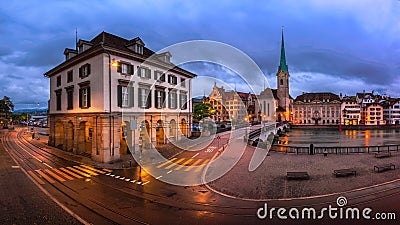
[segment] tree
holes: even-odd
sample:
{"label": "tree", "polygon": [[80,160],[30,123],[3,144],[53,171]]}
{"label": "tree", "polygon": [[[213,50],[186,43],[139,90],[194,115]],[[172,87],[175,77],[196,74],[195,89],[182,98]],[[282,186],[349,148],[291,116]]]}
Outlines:
{"label": "tree", "polygon": [[215,114],[216,112],[216,110],[212,109],[212,105],[209,103],[198,103],[194,108],[193,112],[193,116],[196,120],[200,120],[206,117],[210,117],[210,116]]}
{"label": "tree", "polygon": [[14,105],[11,100],[8,96],[4,96],[3,99],[0,99],[0,116],[7,118],[8,118],[8,116],[14,109]]}

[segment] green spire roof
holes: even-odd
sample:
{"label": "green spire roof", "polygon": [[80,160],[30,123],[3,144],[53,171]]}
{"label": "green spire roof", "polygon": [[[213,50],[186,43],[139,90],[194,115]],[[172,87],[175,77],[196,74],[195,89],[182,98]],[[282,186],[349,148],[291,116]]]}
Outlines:
{"label": "green spire roof", "polygon": [[281,54],[280,61],[279,70],[281,70],[285,73],[289,72],[288,71],[288,67],[286,63],[285,51],[284,44],[284,36],[283,32],[284,28],[282,26],[282,32],[281,49]]}

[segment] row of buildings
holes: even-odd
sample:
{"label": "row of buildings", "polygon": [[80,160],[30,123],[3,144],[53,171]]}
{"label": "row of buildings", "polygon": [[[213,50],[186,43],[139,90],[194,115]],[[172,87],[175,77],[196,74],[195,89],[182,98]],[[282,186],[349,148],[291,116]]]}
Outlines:
{"label": "row of buildings", "polygon": [[[170,60],[172,56],[170,52],[156,53],[146,47],[144,42],[139,37],[127,39],[103,32],[90,40],[78,40],[75,49],[66,48],[64,52],[66,60],[44,74],[50,79],[49,122],[50,131],[49,145],[77,154],[89,156],[95,160],[103,162],[118,160],[121,156],[136,150],[136,148],[156,146],[190,137],[192,130],[192,80],[196,75],[173,64]],[[289,122],[299,125],[355,125],[362,124],[369,125],[400,124],[400,100],[372,93],[359,93],[355,96],[344,96],[331,93],[304,93],[294,99],[289,95],[289,72],[285,52],[283,30],[282,31],[281,55],[277,75],[277,89],[266,89],[260,93],[256,94],[225,90],[215,84],[209,97],[203,98],[203,102],[209,102],[217,112],[212,118],[216,121],[247,122],[278,121]]]}
{"label": "row of buildings", "polygon": [[385,95],[378,95],[373,92],[367,93],[364,90],[362,93],[358,93],[354,96],[344,96],[331,93],[304,93],[296,98],[293,102],[291,110],[291,116],[292,114],[291,123],[298,125],[336,125],[340,124],[345,125],[398,125],[400,122],[400,98],[391,98]]}
{"label": "row of buildings", "polygon": [[379,125],[391,124],[394,125],[400,123],[400,98],[391,98],[385,95],[374,94],[374,91],[367,93],[364,91],[353,96],[343,96],[328,92],[312,93],[304,93],[293,99],[289,93],[289,79],[290,75],[288,69],[285,52],[283,30],[282,31],[281,55],[277,75],[277,89],[266,89],[258,95],[247,93],[232,91],[227,91],[222,87],[218,87],[214,84],[211,94],[204,101],[210,103],[217,112],[212,118],[217,121],[226,121],[228,120],[237,122],[254,121],[262,121],[264,117],[269,118],[271,112],[269,104],[266,108],[259,100],[264,96],[272,92],[274,100],[274,116],[276,121],[281,122],[289,122],[296,125]]}

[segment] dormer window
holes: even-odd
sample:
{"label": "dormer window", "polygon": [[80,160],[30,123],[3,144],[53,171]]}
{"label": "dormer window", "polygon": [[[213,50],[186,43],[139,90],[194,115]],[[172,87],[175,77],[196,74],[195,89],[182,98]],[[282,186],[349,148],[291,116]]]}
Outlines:
{"label": "dormer window", "polygon": [[168,55],[164,55],[163,59],[164,57],[164,62],[169,63],[170,61],[170,57]]}
{"label": "dormer window", "polygon": [[143,46],[139,44],[135,44],[135,52],[139,54],[143,54]]}

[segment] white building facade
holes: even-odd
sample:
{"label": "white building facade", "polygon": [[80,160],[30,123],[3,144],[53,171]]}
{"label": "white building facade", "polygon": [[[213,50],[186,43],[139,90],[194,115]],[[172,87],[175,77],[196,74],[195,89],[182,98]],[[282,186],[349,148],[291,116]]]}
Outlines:
{"label": "white building facade", "polygon": [[399,125],[400,123],[400,99],[393,99],[393,101],[389,101],[387,105],[384,108],[384,120],[385,120],[387,124],[394,125]]}
{"label": "white building facade", "polygon": [[[49,122],[50,130],[49,145],[78,154],[89,156],[96,161],[107,162],[118,160],[120,156],[136,150],[140,145],[145,148],[164,144],[170,141],[175,141],[191,135],[191,112],[192,86],[191,79],[197,76],[170,63],[171,53],[157,54],[145,47],[144,42],[139,38],[128,40],[108,33],[102,32],[90,41],[80,40],[77,44],[77,49],[66,49],[64,52],[66,60],[44,74],[50,78]],[[133,143],[126,143],[129,139]]]}

